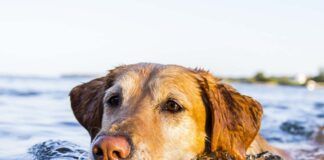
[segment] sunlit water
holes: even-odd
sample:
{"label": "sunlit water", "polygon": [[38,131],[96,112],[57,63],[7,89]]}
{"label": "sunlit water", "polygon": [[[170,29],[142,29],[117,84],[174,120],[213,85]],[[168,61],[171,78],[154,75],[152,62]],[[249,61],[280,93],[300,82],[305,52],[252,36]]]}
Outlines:
{"label": "sunlit water", "polygon": [[[88,150],[90,140],[86,131],[78,123],[74,117],[70,108],[70,104],[68,94],[72,87],[86,81],[92,78],[48,78],[26,77],[15,77],[1,76],[0,82],[0,159],[33,159],[34,157],[27,153],[34,151],[31,147],[42,142],[47,141],[52,145],[51,140],[60,142],[66,141],[58,145],[65,145],[73,151],[75,156],[82,156],[84,150]],[[299,159],[303,159],[309,155],[323,157],[324,147],[314,140],[320,126],[324,126],[324,89],[318,89],[313,91],[309,91],[302,87],[291,87],[243,84],[233,84],[240,92],[249,95],[253,97],[263,104],[264,108],[264,114],[261,133],[265,136],[268,141],[277,146],[292,152]],[[57,159],[65,159],[61,157]]]}

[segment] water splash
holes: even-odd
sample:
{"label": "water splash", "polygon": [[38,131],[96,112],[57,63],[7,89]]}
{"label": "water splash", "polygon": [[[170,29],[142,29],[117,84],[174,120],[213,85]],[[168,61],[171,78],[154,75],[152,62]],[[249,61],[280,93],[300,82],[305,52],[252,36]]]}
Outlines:
{"label": "water splash", "polygon": [[42,142],[31,147],[28,151],[28,153],[32,155],[32,159],[35,160],[42,160],[46,159],[57,160],[61,159],[68,160],[85,160],[89,159],[89,153],[85,150],[79,146],[70,142],[66,141],[58,140],[47,140],[49,141]]}

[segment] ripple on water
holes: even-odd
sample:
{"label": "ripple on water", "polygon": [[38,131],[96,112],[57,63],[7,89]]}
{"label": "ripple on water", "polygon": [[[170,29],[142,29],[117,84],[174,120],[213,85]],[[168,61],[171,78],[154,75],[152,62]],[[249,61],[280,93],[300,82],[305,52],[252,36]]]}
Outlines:
{"label": "ripple on water", "polygon": [[[302,136],[308,138],[313,134],[313,129],[304,122],[300,121],[297,121],[291,120],[289,121],[283,122],[280,127],[281,130],[287,133],[294,135]],[[306,127],[307,126],[309,127]]]}
{"label": "ripple on water", "polygon": [[278,105],[274,107],[276,107],[276,108],[285,110],[288,109],[288,106],[282,105]]}
{"label": "ripple on water", "polygon": [[69,127],[78,127],[81,125],[79,123],[75,122],[71,122],[65,121],[67,122],[60,122],[59,125],[61,125]]}
{"label": "ripple on water", "polygon": [[9,131],[6,131],[0,130],[0,137],[5,137],[6,135],[6,137],[11,134]]}
{"label": "ripple on water", "polygon": [[53,160],[57,159],[72,160],[84,160],[88,159],[89,155],[88,152],[79,146],[70,142],[66,141],[56,140],[47,140],[49,141],[42,142],[31,147],[28,151],[29,154],[31,154],[34,160],[42,160],[49,159]]}
{"label": "ripple on water", "polygon": [[316,115],[318,116],[316,117],[320,118],[324,118],[324,113],[321,113]]}
{"label": "ripple on water", "polygon": [[0,95],[18,96],[23,97],[33,96],[37,96],[41,94],[42,93],[37,91],[31,90],[23,90],[9,89],[5,89],[1,88],[0,91]]}
{"label": "ripple on water", "polygon": [[23,140],[27,140],[31,138],[33,136],[28,134],[25,134],[17,136],[18,139]]}
{"label": "ripple on water", "polygon": [[324,107],[324,102],[316,102],[315,101],[314,106],[319,109],[323,109]]}

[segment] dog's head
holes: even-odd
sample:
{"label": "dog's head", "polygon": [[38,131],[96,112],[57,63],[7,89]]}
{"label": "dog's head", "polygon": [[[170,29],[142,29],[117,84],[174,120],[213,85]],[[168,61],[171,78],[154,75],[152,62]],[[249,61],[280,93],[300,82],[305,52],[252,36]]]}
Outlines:
{"label": "dog's head", "polygon": [[231,87],[222,83],[206,71],[185,68],[180,66],[172,65],[146,64],[142,63],[131,65],[121,66],[111,70],[107,76],[96,79],[76,87],[70,92],[72,109],[77,119],[88,131],[91,136],[94,158],[105,159],[190,159],[205,152],[214,151],[226,152],[236,159],[244,159],[245,152],[257,134],[260,127],[262,112],[260,104],[251,98],[240,94]]}

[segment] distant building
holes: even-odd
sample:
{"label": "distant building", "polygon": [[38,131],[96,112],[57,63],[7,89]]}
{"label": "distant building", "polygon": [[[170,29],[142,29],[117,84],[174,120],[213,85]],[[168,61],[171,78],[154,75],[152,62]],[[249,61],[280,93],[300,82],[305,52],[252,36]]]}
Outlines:
{"label": "distant building", "polygon": [[309,80],[308,82],[307,80],[306,87],[307,89],[311,91],[313,91],[316,87],[317,83],[315,81],[311,80]]}
{"label": "distant building", "polygon": [[306,78],[308,77],[304,74],[299,73],[301,74],[296,74],[292,79],[292,81],[294,81],[300,84],[305,84],[308,78]]}

